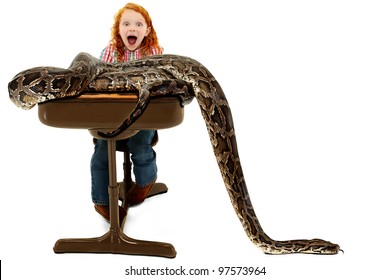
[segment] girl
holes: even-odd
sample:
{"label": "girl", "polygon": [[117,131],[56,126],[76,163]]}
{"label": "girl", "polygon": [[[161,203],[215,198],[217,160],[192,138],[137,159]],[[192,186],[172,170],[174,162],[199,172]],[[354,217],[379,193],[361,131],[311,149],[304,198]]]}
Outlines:
{"label": "girl", "polygon": [[[114,18],[114,23],[112,28],[110,44],[101,52],[100,60],[111,63],[116,62],[124,62],[142,58],[146,56],[162,54],[163,50],[159,45],[157,36],[153,26],[152,21],[147,11],[142,7],[133,3],[128,3],[118,11]],[[157,137],[156,130],[139,131],[136,135],[126,139],[117,141],[117,146],[125,144],[130,151],[133,164],[133,170],[136,182],[134,187],[128,192],[127,197],[131,205],[142,203],[148,194],[156,179],[157,175],[156,154],[151,145]],[[108,183],[109,185],[108,170],[107,141],[98,139],[91,160],[92,194],[92,200],[95,206],[96,211],[108,221],[110,220],[109,208]],[[120,222],[121,224],[128,211],[119,205]]]}

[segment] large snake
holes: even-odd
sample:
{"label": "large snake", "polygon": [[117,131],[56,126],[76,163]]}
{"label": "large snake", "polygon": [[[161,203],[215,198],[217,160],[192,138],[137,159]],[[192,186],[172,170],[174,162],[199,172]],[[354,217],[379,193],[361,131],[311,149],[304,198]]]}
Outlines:
{"label": "large snake", "polygon": [[124,63],[105,63],[86,53],[79,53],[67,69],[52,67],[38,67],[26,70],[16,75],[8,86],[10,98],[19,108],[30,109],[37,103],[61,98],[77,96],[85,92],[119,92],[138,91],[139,98],[136,107],[116,130],[106,133],[99,133],[104,137],[114,137],[130,126],[143,112],[151,99],[167,96],[179,96],[185,105],[195,97],[199,105],[208,130],[209,136],[218,165],[232,204],[239,219],[250,240],[268,254],[308,253],[313,254],[336,254],[341,250],[339,245],[319,239],[305,239],[278,241],[271,238],[264,232],[254,211],[246,185],[239,157],[231,111],[227,100],[221,87],[212,74],[200,63],[190,58],[176,55],[159,55]]}

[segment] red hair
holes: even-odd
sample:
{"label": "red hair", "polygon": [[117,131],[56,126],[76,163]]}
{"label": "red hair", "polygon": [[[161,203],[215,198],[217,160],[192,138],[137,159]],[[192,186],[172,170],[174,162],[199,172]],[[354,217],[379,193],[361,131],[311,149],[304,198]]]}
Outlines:
{"label": "red hair", "polygon": [[151,18],[148,13],[146,9],[139,5],[132,3],[128,3],[118,11],[114,17],[114,23],[112,27],[111,34],[111,43],[118,55],[117,58],[118,62],[123,62],[125,49],[125,46],[120,36],[119,31],[119,27],[120,21],[124,11],[128,9],[133,10],[141,14],[144,18],[147,25],[150,29],[148,36],[146,36],[141,44],[140,48],[144,56],[151,55],[152,53],[152,48],[156,48],[160,52],[162,53],[162,49],[159,44],[156,32],[153,26]]}

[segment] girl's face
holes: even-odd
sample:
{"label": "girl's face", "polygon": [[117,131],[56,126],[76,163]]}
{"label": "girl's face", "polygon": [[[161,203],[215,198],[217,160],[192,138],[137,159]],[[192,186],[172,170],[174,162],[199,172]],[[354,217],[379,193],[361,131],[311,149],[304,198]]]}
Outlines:
{"label": "girl's face", "polygon": [[135,11],[130,9],[126,9],[123,13],[119,25],[119,32],[122,40],[125,46],[128,50],[133,51],[137,49],[141,44],[144,38],[148,35],[150,31],[150,27],[148,27],[143,16],[139,13]]}

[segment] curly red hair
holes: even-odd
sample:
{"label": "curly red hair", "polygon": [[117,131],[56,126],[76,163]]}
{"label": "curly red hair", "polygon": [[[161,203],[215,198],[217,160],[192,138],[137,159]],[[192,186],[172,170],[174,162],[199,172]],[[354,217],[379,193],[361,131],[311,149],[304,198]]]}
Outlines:
{"label": "curly red hair", "polygon": [[142,52],[144,56],[151,55],[152,53],[152,48],[156,48],[160,52],[162,53],[162,49],[159,44],[156,32],[153,26],[151,18],[148,13],[146,9],[139,5],[132,3],[128,3],[118,11],[114,17],[114,23],[112,27],[111,34],[111,43],[114,48],[117,52],[118,56],[117,57],[118,62],[123,62],[125,49],[125,46],[120,36],[119,32],[119,28],[120,20],[124,11],[128,9],[134,10],[134,11],[139,13],[143,16],[148,27],[150,27],[150,31],[148,35],[144,39],[140,47]]}

